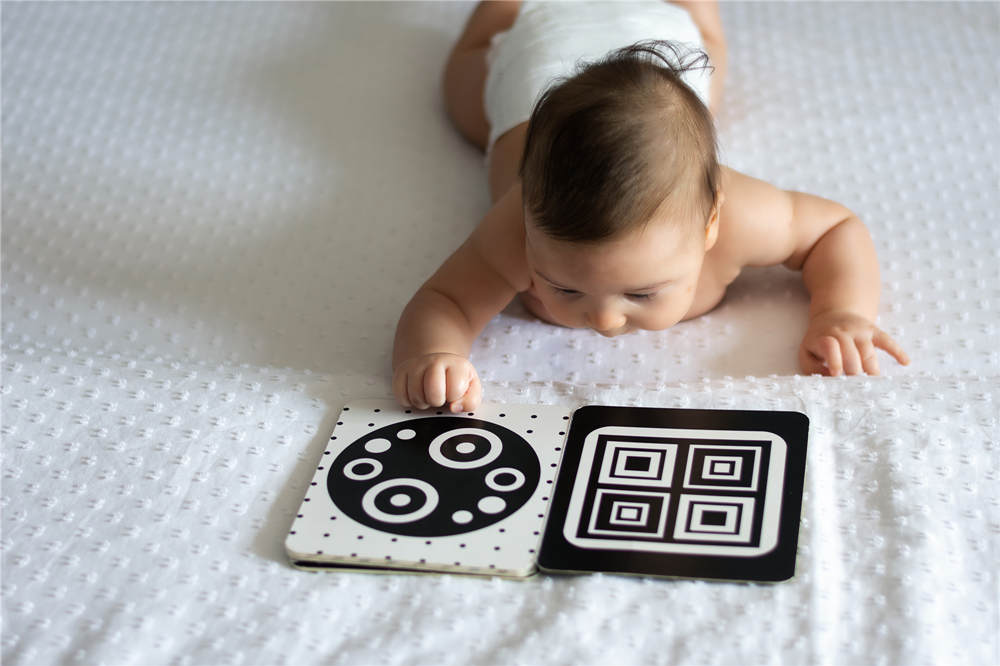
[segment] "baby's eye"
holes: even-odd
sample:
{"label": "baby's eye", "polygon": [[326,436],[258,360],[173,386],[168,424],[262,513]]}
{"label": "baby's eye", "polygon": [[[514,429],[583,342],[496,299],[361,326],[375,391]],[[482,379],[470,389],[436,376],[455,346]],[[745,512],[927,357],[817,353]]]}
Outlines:
{"label": "baby's eye", "polygon": [[650,300],[657,294],[653,293],[639,294],[626,294],[626,298],[627,297],[634,300]]}
{"label": "baby's eye", "polygon": [[556,292],[560,294],[569,296],[573,295],[577,295],[581,292],[575,290],[556,287],[552,287]]}

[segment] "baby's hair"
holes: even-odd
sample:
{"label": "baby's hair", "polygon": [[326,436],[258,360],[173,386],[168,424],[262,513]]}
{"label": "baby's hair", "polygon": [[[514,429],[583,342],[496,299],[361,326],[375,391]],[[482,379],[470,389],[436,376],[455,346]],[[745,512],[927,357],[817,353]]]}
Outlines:
{"label": "baby's hair", "polygon": [[581,66],[573,76],[559,80],[538,99],[530,118],[520,168],[524,200],[536,227],[552,239],[583,243],[607,240],[648,223],[668,200],[671,213],[687,218],[698,216],[703,224],[707,222],[719,188],[720,173],[714,125],[710,111],[680,76],[689,71],[711,68],[706,53],[691,51],[667,41],[649,40],[618,49],[598,61]]}

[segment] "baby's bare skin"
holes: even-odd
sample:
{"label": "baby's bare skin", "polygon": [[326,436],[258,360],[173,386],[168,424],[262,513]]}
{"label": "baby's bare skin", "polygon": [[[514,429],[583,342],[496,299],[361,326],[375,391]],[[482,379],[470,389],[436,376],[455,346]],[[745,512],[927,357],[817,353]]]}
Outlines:
{"label": "baby's bare skin", "polygon": [[[517,172],[526,123],[500,136],[490,156],[490,187],[496,202],[472,234],[416,293],[399,319],[394,346],[394,394],[403,405],[421,408],[446,405],[454,412],[476,409],[481,400],[481,384],[468,356],[473,342],[488,322],[519,295],[529,312],[556,325],[591,328],[609,338],[639,329],[661,330],[714,309],[744,267],[782,265],[801,272],[810,296],[809,326],[798,352],[802,371],[829,375],[879,373],[876,349],[883,349],[904,365],[910,360],[892,338],[875,326],[879,296],[879,268],[873,244],[865,225],[845,206],[814,195],[787,191],[724,167],[716,204],[707,220],[682,219],[665,206],[644,228],[602,243],[574,244],[552,240],[535,228],[523,204]],[[475,118],[455,121],[469,138],[475,137]],[[507,14],[490,18],[495,28],[511,18]],[[455,72],[455,59],[462,56],[460,40],[448,69]],[[465,33],[476,33],[475,13]],[[506,2],[497,11],[510,12]]]}

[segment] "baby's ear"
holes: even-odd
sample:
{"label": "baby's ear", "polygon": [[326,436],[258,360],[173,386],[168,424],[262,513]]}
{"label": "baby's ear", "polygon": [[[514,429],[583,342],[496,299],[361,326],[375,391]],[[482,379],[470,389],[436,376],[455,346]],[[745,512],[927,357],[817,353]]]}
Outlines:
{"label": "baby's ear", "polygon": [[725,200],[725,195],[720,189],[716,195],[715,205],[714,203],[706,228],[705,235],[705,251],[707,252],[712,249],[718,240],[720,215],[722,206]]}

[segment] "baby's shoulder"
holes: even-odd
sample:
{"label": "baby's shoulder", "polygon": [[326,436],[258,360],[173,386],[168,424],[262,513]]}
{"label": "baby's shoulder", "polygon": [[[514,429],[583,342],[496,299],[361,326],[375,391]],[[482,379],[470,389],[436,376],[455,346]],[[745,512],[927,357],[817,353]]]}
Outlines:
{"label": "baby's shoulder", "polygon": [[471,245],[484,261],[518,291],[526,291],[530,286],[531,279],[526,257],[525,242],[525,227],[520,183],[517,182],[499,199],[492,206],[470,237]]}
{"label": "baby's shoulder", "polygon": [[720,213],[720,228],[716,254],[726,257],[728,261],[742,267],[750,265],[763,265],[760,256],[771,254],[761,250],[775,241],[791,214],[789,194],[771,184],[723,166],[722,171],[722,190],[724,198]]}

